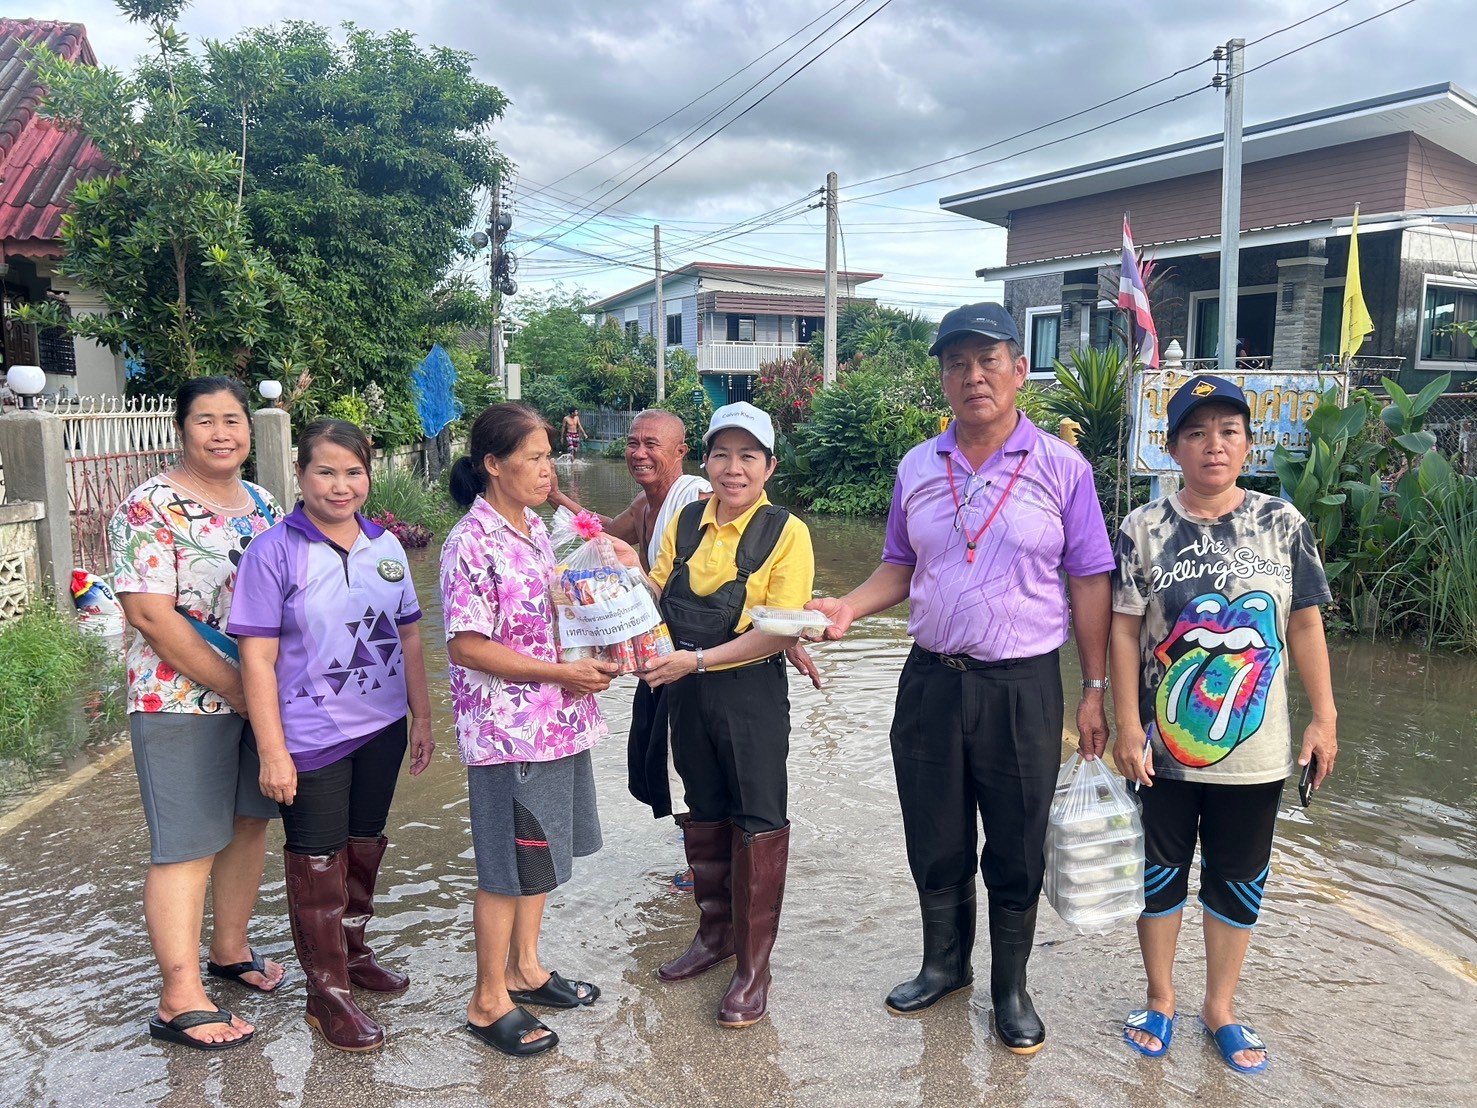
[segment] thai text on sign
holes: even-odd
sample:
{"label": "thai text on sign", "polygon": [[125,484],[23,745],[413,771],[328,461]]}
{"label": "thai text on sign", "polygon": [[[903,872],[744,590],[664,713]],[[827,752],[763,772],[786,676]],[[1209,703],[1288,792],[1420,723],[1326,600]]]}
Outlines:
{"label": "thai text on sign", "polygon": [[[1305,423],[1329,387],[1338,387],[1341,396],[1348,394],[1345,374],[1310,370],[1278,372],[1263,371],[1233,374],[1231,378],[1245,392],[1251,411],[1251,452],[1245,472],[1250,475],[1275,475],[1272,454],[1279,445],[1295,451],[1308,449],[1309,441]],[[1182,370],[1163,369],[1136,373],[1132,395],[1134,408],[1130,455],[1131,471],[1136,475],[1150,476],[1175,472],[1178,468],[1166,450],[1168,401],[1179,387],[1193,375]]]}

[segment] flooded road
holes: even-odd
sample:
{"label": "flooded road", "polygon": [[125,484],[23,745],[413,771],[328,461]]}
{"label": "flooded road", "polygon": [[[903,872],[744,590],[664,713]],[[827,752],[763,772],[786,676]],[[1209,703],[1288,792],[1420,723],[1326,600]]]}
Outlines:
{"label": "flooded road", "polygon": [[[1340,645],[1333,655],[1342,747],[1338,772],[1307,812],[1280,818],[1273,880],[1242,985],[1240,1013],[1271,1045],[1271,1071],[1253,1079],[1232,1074],[1193,1025],[1203,986],[1198,907],[1191,902],[1180,960],[1180,1032],[1165,1060],[1140,1059],[1120,1043],[1119,1021],[1141,1002],[1141,971],[1131,928],[1081,937],[1043,906],[1030,983],[1049,1035],[1046,1050],[1027,1060],[1004,1051],[990,1033],[985,944],[976,949],[976,994],[958,993],[917,1019],[890,1017],[881,1004],[887,990],[916,971],[920,948],[917,908],[905,861],[887,740],[895,681],[908,645],[901,611],[864,621],[850,639],[818,651],[827,686],[818,692],[792,679],[791,876],[775,958],[770,1019],[744,1033],[722,1030],[712,1019],[727,973],[676,986],[659,983],[654,967],[686,944],[695,914],[689,901],[666,890],[682,854],[671,822],[655,820],[625,792],[624,743],[632,679],[602,695],[614,736],[595,751],[606,846],[550,898],[543,950],[547,966],[600,983],[604,997],[589,1011],[540,1013],[562,1036],[559,1050],[522,1064],[487,1051],[461,1029],[473,972],[470,897],[475,884],[463,773],[451,734],[433,552],[421,553],[413,568],[424,606],[440,745],[435,765],[419,779],[403,778],[390,822],[375,949],[415,981],[404,997],[365,1001],[389,1032],[388,1047],[373,1056],[344,1056],[315,1041],[302,1019],[302,988],[284,912],[279,830],[274,829],[253,941],[287,963],[294,982],[284,996],[265,997],[213,983],[210,994],[258,1024],[254,1043],[218,1057],[160,1047],[146,1038],[155,982],[139,906],[148,843],[128,758],[0,840],[0,1103],[34,1105],[535,1105],[1300,1105],[1449,1105],[1477,1103],[1477,663],[1370,644]],[[813,521],[820,592],[846,590],[874,567],[882,538],[879,522]],[[593,463],[565,482],[580,499],[608,511],[633,492],[619,463]]]}

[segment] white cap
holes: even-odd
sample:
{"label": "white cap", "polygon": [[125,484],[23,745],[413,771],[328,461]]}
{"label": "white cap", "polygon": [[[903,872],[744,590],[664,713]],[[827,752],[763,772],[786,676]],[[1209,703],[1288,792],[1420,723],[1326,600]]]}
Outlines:
{"label": "white cap", "polygon": [[714,413],[703,441],[705,446],[709,445],[714,436],[724,429],[737,428],[747,431],[768,451],[773,452],[775,440],[772,420],[768,414],[750,403],[741,401],[720,407]]}

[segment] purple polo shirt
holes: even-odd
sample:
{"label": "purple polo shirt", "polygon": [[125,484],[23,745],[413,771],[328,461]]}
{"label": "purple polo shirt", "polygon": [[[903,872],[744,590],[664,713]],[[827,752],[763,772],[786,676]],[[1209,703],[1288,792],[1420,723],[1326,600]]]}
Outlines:
{"label": "purple polo shirt", "polygon": [[334,544],[308,519],[301,504],[254,540],[241,557],[227,630],[231,635],[279,639],[276,669],[282,723],[288,750],[300,772],[318,769],[344,758],[384,728],[407,715],[408,703],[399,628],[421,618],[404,551],[395,535],[360,515],[361,534],[348,551]]}
{"label": "purple polo shirt", "polygon": [[[938,653],[966,654],[984,662],[1039,656],[1059,648],[1068,638],[1069,617],[1064,575],[1079,577],[1110,572],[1115,564],[1089,465],[1075,447],[1042,432],[1023,414],[1003,447],[974,470],[958,447],[954,427],[912,449],[900,463],[889,514],[882,561],[911,567],[909,633],[922,648]],[[967,545],[999,502],[1019,465],[1020,475],[993,522],[979,539],[973,563],[967,561]],[[950,487],[949,464],[951,460],[959,508]]]}

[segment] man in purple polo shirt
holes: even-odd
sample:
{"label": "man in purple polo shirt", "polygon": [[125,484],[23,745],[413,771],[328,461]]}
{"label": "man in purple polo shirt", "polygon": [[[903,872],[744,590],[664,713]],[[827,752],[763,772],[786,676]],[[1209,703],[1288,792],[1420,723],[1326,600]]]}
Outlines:
{"label": "man in purple polo shirt", "polygon": [[1013,319],[996,303],[964,305],[946,315],[930,353],[939,357],[943,389],[954,416],[950,429],[910,450],[899,466],[881,563],[868,580],[841,599],[825,598],[809,604],[832,618],[827,638],[840,638],[855,620],[909,600],[909,631],[915,642],[899,681],[891,741],[908,854],[922,909],[925,954],[920,974],[891,991],[886,1005],[897,1013],[915,1012],[972,983],[978,823],[983,823],[986,844],[977,857],[989,898],[992,1003],[998,1037],[1013,1052],[1031,1055],[1044,1044],[1045,1030],[1024,987],[1044,871],[1044,839],[1060,754],[1064,707],[1058,651],[1074,631],[1085,681],[1076,719],[1084,755],[1100,755],[1107,738],[1105,701],[1112,553],[1088,462],[1071,446],[1038,430],[1014,405],[1028,372]]}

